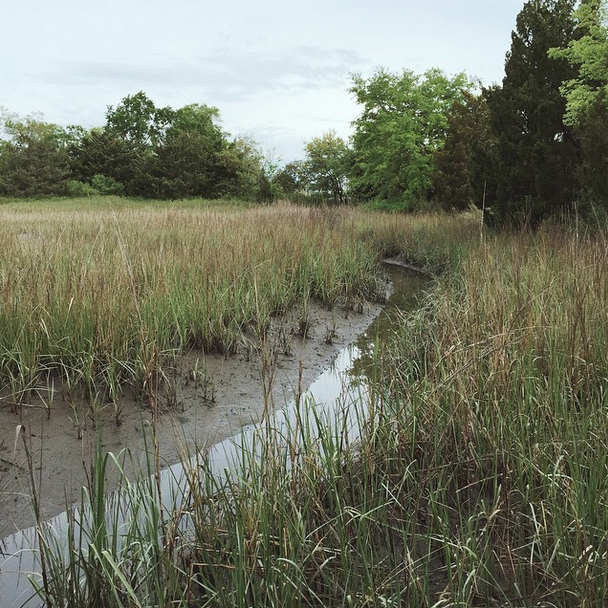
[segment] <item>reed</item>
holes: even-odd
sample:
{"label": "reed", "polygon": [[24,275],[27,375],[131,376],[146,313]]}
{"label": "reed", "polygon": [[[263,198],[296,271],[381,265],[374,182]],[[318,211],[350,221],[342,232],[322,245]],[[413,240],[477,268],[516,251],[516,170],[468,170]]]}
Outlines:
{"label": "reed", "polygon": [[[467,605],[489,601],[498,594],[516,605],[531,605],[536,602],[562,606],[591,606],[603,604],[607,596],[607,465],[606,452],[607,324],[607,242],[598,233],[581,235],[562,227],[548,226],[534,234],[503,235],[490,240],[463,262],[459,276],[438,286],[429,294],[426,307],[404,320],[387,351],[390,384],[389,414],[404,421],[391,426],[392,443],[398,442],[400,456],[430,477],[417,483],[435,488],[424,500],[425,512],[434,503],[427,534],[444,546],[443,566],[452,600]],[[442,478],[438,495],[436,482]]]}
{"label": "reed", "polygon": [[263,338],[273,317],[297,308],[305,310],[311,297],[329,306],[359,307],[363,301],[379,297],[377,267],[379,251],[360,238],[365,215],[355,211],[311,209],[284,205],[260,208],[217,207],[201,202],[130,204],[111,198],[102,200],[28,203],[0,206],[0,222],[3,234],[0,253],[0,394],[6,403],[28,403],[35,397],[47,394],[52,380],[75,404],[79,399],[117,402],[124,384],[132,384],[150,400],[163,384],[165,363],[176,355],[196,348],[204,353],[223,352],[229,357],[246,343],[245,337]]}
{"label": "reed", "polygon": [[[227,475],[218,475],[203,452],[185,462],[184,502],[160,509],[151,448],[148,480],[126,498],[132,512],[152,513],[150,526],[130,526],[130,543],[104,545],[102,550],[78,549],[69,563],[54,563],[52,552],[44,558],[50,570],[46,580],[57,581],[77,562],[79,571],[95,571],[96,585],[119,588],[122,596],[106,595],[106,606],[327,606],[447,608],[451,606],[601,606],[608,596],[608,406],[607,242],[601,234],[547,225],[535,233],[483,235],[466,230],[468,219],[445,218],[455,234],[445,236],[438,217],[405,218],[399,230],[382,215],[374,234],[369,215],[313,218],[328,239],[336,220],[357,234],[355,249],[402,256],[442,274],[416,309],[399,316],[389,339],[367,355],[367,388],[343,407],[339,420],[328,420],[298,392],[296,414],[287,428],[268,415],[256,438],[239,453],[240,466]],[[90,582],[82,581],[72,598],[44,586],[38,590],[50,605],[81,606]],[[322,273],[307,253],[307,289],[331,302],[337,296],[329,289],[313,292],[314,277]],[[140,589],[133,584],[133,572],[146,572]],[[362,431],[355,442],[349,430],[354,419]],[[107,527],[106,536],[113,540],[117,523]],[[145,561],[128,547],[145,548]],[[118,522],[111,508],[104,521]],[[352,276],[342,272],[343,281],[352,285]],[[170,580],[161,590],[155,583]]]}

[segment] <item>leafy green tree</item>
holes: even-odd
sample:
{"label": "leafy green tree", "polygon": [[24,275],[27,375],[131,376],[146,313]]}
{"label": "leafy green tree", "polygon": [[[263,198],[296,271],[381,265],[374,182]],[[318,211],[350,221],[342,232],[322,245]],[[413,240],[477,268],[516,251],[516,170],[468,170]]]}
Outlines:
{"label": "leafy green tree", "polygon": [[432,194],[432,182],[435,166],[435,154],[444,144],[448,122],[448,115],[454,103],[464,99],[464,92],[472,87],[471,81],[463,73],[450,78],[437,69],[430,70],[420,76],[406,70],[399,74],[393,74],[380,68],[371,78],[365,79],[360,76],[354,76],[351,91],[362,108],[361,114],[354,122],[355,132],[353,138],[354,161],[352,183],[353,192],[359,199],[399,202],[409,205],[412,201],[427,200]]}
{"label": "leafy green tree", "polygon": [[321,136],[314,138],[305,145],[306,157],[303,165],[303,169],[308,188],[314,192],[331,198],[335,204],[345,203],[347,199],[346,191],[352,163],[352,153],[345,141],[336,135],[335,131],[328,131]]}
{"label": "leafy green tree", "polygon": [[161,192],[166,193],[167,188],[163,188],[159,180],[158,169],[159,165],[158,152],[165,144],[170,127],[176,118],[175,111],[170,107],[158,108],[145,92],[141,91],[133,95],[128,95],[115,107],[109,105],[106,114],[106,123],[103,134],[97,143],[101,144],[106,143],[119,154],[119,162],[115,163],[112,172],[101,168],[95,174],[105,175],[123,185],[127,194],[148,197],[162,196]]}
{"label": "leafy green tree", "polygon": [[286,164],[283,168],[279,170],[274,178],[274,182],[278,187],[280,195],[289,196],[304,191],[306,184],[304,161],[297,160]]}
{"label": "leafy green tree", "polygon": [[244,137],[236,137],[227,143],[219,157],[219,180],[216,186],[216,196],[237,198],[262,203],[267,203],[275,199],[280,192],[273,180],[278,170],[275,163],[263,153],[258,144],[250,138]]}
{"label": "leafy green tree", "polygon": [[572,78],[562,83],[561,91],[566,98],[566,108],[564,122],[572,127],[586,122],[593,108],[601,98],[608,113],[608,41],[607,14],[608,10],[605,0],[584,0],[573,14],[579,36],[569,41],[567,47],[550,49],[550,56],[557,60],[565,59],[577,70]]}
{"label": "leafy green tree", "polygon": [[142,90],[141,91],[133,95],[127,95],[116,108],[108,106],[106,116],[106,130],[108,134],[116,136],[141,148],[160,145],[167,130],[174,118],[174,111],[171,107],[157,108],[154,103]]}
{"label": "leafy green tree", "polygon": [[566,48],[555,48],[550,51],[550,55],[557,60],[564,59],[575,69],[575,76],[562,84],[561,91],[567,101],[564,122],[575,130],[581,141],[583,158],[583,190],[587,197],[593,204],[601,203],[608,208],[608,7],[605,0],[584,0],[573,15],[577,25],[577,36],[571,40]]}
{"label": "leafy green tree", "polygon": [[[219,109],[199,104],[191,104],[171,112],[171,121],[166,125],[162,141],[157,137],[157,145],[152,148],[153,155],[149,161],[147,178],[150,185],[149,195],[165,198],[180,198],[196,196],[213,197],[217,195],[217,185],[220,180],[220,155],[227,144],[224,135],[215,122],[219,116]],[[141,184],[140,189],[144,189],[146,184]]]}
{"label": "leafy green tree", "polygon": [[512,32],[511,49],[507,55],[502,86],[484,90],[490,111],[492,126],[497,139],[497,162],[488,181],[495,185],[490,195],[494,222],[536,223],[548,216],[569,209],[578,196],[580,184],[580,144],[573,131],[564,121],[565,103],[560,91],[563,82],[573,78],[573,70],[566,60],[549,58],[549,50],[555,47],[565,48],[574,37],[575,25],[572,15],[574,0],[528,0],[517,17],[516,30]]}
{"label": "leafy green tree", "polygon": [[0,143],[0,193],[8,196],[29,197],[61,195],[65,193],[69,176],[67,144],[70,138],[69,132],[55,124],[45,122],[41,117],[29,116],[23,119],[13,115],[3,115],[2,120],[3,127],[8,139]]}

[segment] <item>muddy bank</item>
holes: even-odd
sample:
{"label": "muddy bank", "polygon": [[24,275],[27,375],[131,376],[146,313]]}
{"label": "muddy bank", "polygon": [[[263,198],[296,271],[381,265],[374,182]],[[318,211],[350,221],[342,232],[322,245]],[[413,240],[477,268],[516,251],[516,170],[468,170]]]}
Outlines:
{"label": "muddy bank", "polygon": [[[297,390],[299,382],[306,387],[328,366],[341,348],[355,340],[381,311],[381,305],[367,305],[357,312],[335,309],[331,311],[311,303],[307,325],[304,329],[295,316],[278,321],[269,348],[261,349],[253,342],[229,358],[193,353],[180,358],[169,375],[170,391],[162,397],[158,431],[162,463],[167,466],[179,460],[180,455],[197,447],[204,448],[235,434],[245,425],[262,419],[266,402],[269,407],[278,407],[288,402]],[[96,441],[101,441],[104,450],[116,453],[127,448],[135,459],[143,457],[145,429],[150,429],[151,415],[149,404],[136,395],[125,394],[118,406],[120,410],[120,426],[115,424],[116,406],[107,404],[96,417],[84,406],[79,416],[58,390],[53,399],[49,417],[42,403],[17,408],[7,403],[0,403],[0,538],[33,524],[31,492],[32,472],[42,500],[42,514],[45,519],[64,511],[67,504],[79,500],[81,487],[85,483]]]}

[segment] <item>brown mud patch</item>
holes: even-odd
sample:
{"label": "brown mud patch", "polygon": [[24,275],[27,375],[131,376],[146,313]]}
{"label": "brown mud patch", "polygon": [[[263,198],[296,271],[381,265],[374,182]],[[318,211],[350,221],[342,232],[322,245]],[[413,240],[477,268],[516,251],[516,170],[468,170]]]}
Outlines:
{"label": "brown mud patch", "polygon": [[[354,341],[381,311],[381,304],[366,305],[358,312],[335,309],[331,311],[311,303],[305,326],[294,316],[277,321],[272,338],[264,349],[254,342],[241,346],[236,354],[229,357],[191,353],[178,359],[174,367],[167,372],[168,384],[159,397],[159,412],[157,430],[162,466],[169,466],[196,448],[203,449],[238,433],[243,426],[260,421],[266,407],[280,407],[292,399],[300,384],[306,388],[329,365],[340,349]],[[80,420],[76,420],[74,407],[56,390],[49,414],[42,403],[16,406],[0,401],[0,539],[33,524],[32,476],[37,487],[43,520],[56,515],[81,498],[81,489],[86,483],[96,443],[100,441],[104,451],[117,454],[126,448],[136,461],[143,458],[146,449],[151,450],[150,430],[152,417],[149,403],[141,397],[125,392],[118,404],[120,424],[116,425],[116,406],[99,404],[95,415],[82,403]]]}

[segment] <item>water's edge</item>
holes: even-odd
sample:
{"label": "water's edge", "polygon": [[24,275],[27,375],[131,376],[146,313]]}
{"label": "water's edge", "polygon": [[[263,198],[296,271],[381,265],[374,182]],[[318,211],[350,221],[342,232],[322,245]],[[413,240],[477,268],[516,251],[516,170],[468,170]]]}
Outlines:
{"label": "water's edge", "polygon": [[[349,376],[356,361],[369,354],[378,337],[390,332],[394,319],[393,311],[408,309],[415,305],[415,297],[428,283],[428,278],[414,268],[397,260],[386,260],[393,287],[392,293],[384,309],[365,332],[356,341],[340,351],[329,368],[324,371],[309,387],[299,405],[293,401],[274,413],[272,427],[286,430],[293,428],[300,404],[305,403],[307,407],[314,407],[320,419],[334,419],[340,413],[346,415],[350,404],[365,399],[365,387],[361,383],[353,384]],[[35,526],[16,533],[0,541],[0,605],[6,608],[36,608],[42,606],[41,600],[33,596],[32,577],[41,580],[40,567],[37,556],[37,532]],[[240,454],[255,449],[254,435],[259,432],[260,425],[248,425],[238,434],[211,447],[208,456],[214,474],[220,476],[239,466]],[[162,471],[163,494],[173,503],[186,473],[182,462]],[[68,513],[64,512],[50,520],[47,525],[51,527],[58,539],[65,538],[68,524]],[[358,433],[354,416],[349,428],[349,434],[354,440]]]}

